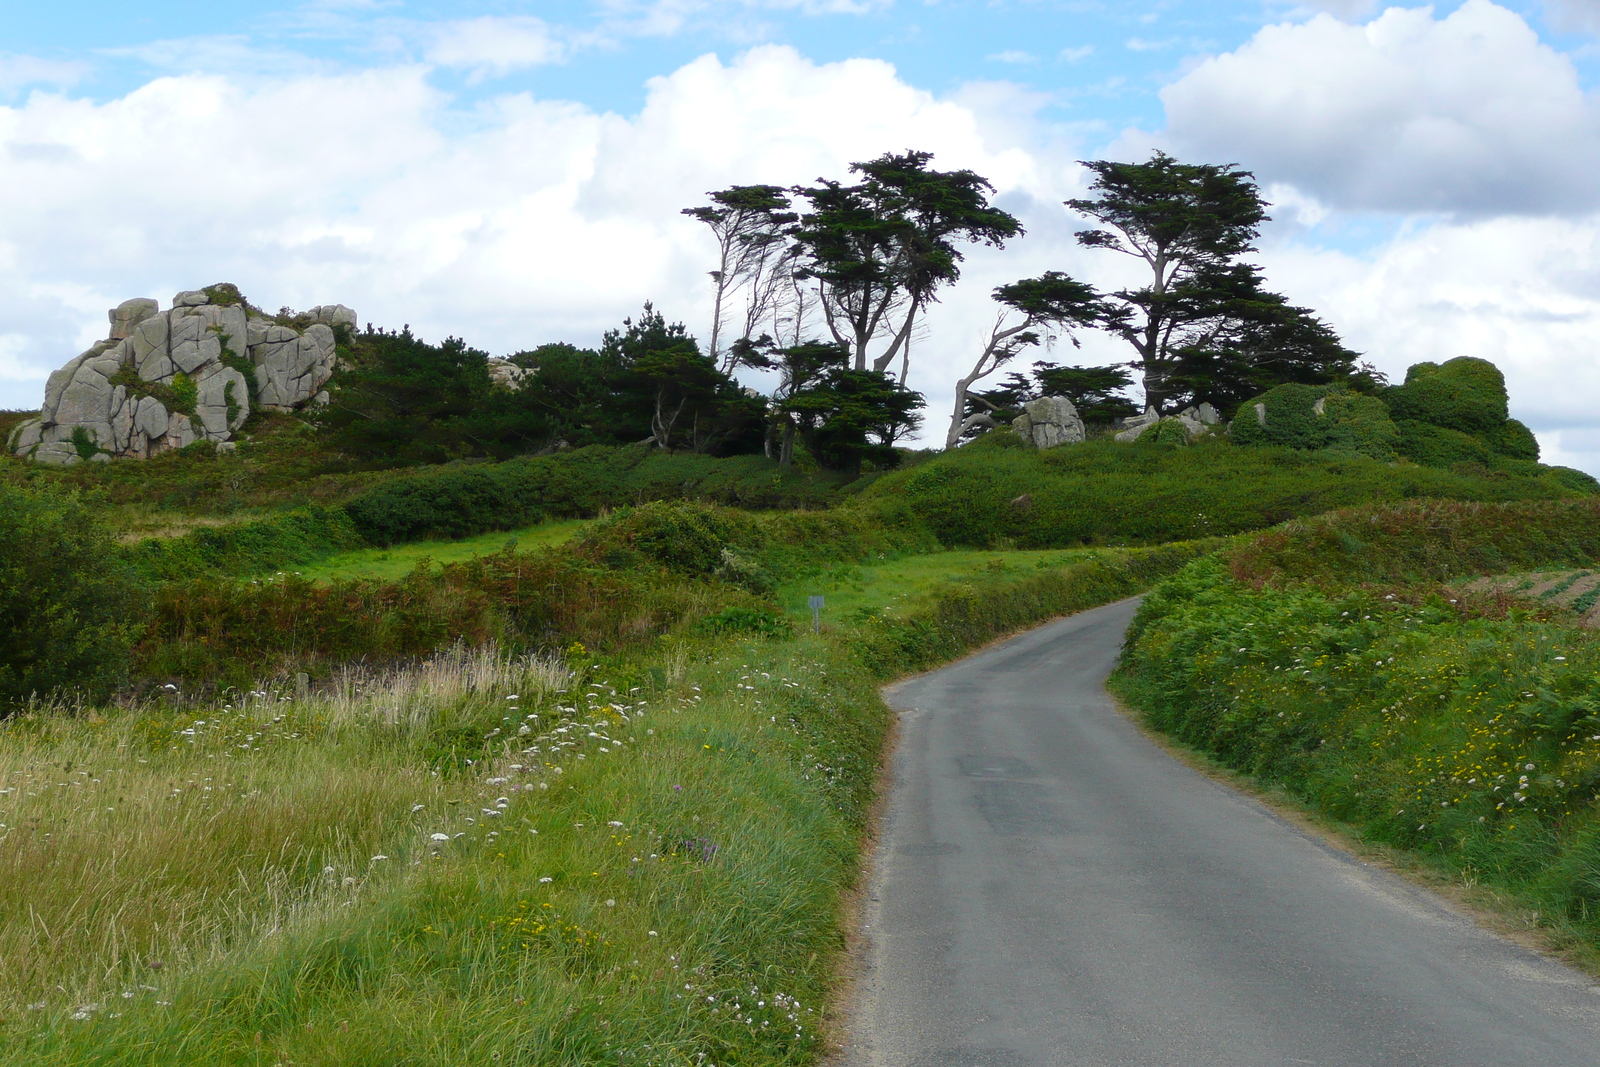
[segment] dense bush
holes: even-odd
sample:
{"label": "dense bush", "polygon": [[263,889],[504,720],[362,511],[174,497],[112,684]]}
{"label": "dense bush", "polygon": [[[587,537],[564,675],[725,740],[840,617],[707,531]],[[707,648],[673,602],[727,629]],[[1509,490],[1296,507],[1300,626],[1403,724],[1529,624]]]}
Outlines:
{"label": "dense bush", "polygon": [[123,551],[130,564],[144,576],[164,580],[185,580],[213,570],[241,576],[281,569],[366,545],[344,509],[313,506],[265,519],[228,526],[203,528],[179,537],[146,539]]}
{"label": "dense bush", "polygon": [[142,589],[91,506],[75,493],[47,487],[0,486],[0,714],[37,694],[71,690],[93,700],[105,697],[125,677],[130,643],[142,627],[149,610]]}
{"label": "dense bush", "polygon": [[716,457],[690,453],[669,454],[647,447],[616,448],[595,446],[550,456],[522,458],[499,464],[455,466],[394,478],[349,501],[347,508],[358,532],[376,545],[434,537],[459,537],[531,524],[545,517],[591,517],[604,509],[666,499],[687,498],[754,508],[824,506],[835,497],[841,477],[779,465],[761,456]]}
{"label": "dense bush", "polygon": [[[1242,404],[1229,432],[1235,442],[1243,444],[1269,444],[1298,449],[1326,449],[1338,453],[1362,455],[1381,460],[1393,459],[1398,431],[1382,401],[1340,387],[1323,385],[1283,384]],[[1258,404],[1264,409],[1265,422],[1257,412]]]}
{"label": "dense bush", "polygon": [[1048,450],[1009,447],[1010,434],[991,434],[968,446],[906,471],[888,474],[861,493],[861,504],[909,515],[946,545],[989,545],[1011,543],[1032,549],[1078,545],[1157,543],[1262,529],[1290,518],[1368,502],[1430,497],[1464,500],[1507,500],[1573,497],[1594,490],[1594,481],[1581,474],[1542,468],[1526,473],[1500,471],[1469,474],[1412,465],[1392,465],[1361,456],[1271,447],[1235,447],[1225,439],[1203,438],[1190,447],[1177,449],[1132,447],[1102,440]]}
{"label": "dense bush", "polygon": [[578,553],[613,567],[634,567],[644,561],[685,577],[709,577],[724,565],[724,551],[754,548],[761,537],[758,524],[747,514],[718,506],[676,501],[652,503],[624,511],[589,527],[573,546]]}
{"label": "dense bush", "polygon": [[1422,422],[1471,434],[1492,434],[1499,430],[1508,419],[1508,398],[1503,375],[1491,362],[1471,357],[1459,357],[1440,364],[1426,362],[1415,364],[1408,369],[1405,384],[1387,389],[1382,396],[1395,419]]}

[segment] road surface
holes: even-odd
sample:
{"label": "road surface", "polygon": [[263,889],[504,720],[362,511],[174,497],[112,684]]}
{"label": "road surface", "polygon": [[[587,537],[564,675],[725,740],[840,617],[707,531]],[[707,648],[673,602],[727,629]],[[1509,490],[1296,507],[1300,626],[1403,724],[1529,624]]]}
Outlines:
{"label": "road surface", "polygon": [[1130,600],[1062,620],[894,689],[889,700],[904,713],[884,831],[863,921],[866,947],[844,1062],[849,1067],[1044,1067],[1048,1065],[1243,1067],[1309,1064],[1557,1067],[1600,1064],[1600,988],[1583,976],[1481,929],[1436,898],[1297,831],[1258,803],[1175,761],[1118,714],[1103,688],[1135,605]]}

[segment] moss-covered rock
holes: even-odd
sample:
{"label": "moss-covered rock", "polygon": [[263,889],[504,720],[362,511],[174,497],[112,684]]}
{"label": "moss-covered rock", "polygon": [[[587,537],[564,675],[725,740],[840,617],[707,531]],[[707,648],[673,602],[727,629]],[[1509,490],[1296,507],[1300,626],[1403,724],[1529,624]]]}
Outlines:
{"label": "moss-covered rock", "polygon": [[1289,383],[1274,388],[1242,405],[1228,432],[1235,442],[1243,444],[1268,444],[1308,450],[1323,449],[1386,460],[1394,458],[1399,431],[1382,401],[1333,385],[1312,385]]}
{"label": "moss-covered rock", "polygon": [[1404,384],[1386,389],[1383,398],[1395,420],[1420,422],[1472,434],[1487,435],[1499,432],[1508,421],[1508,399],[1503,375],[1491,362],[1473,357],[1459,357],[1440,364],[1422,362],[1409,367]]}

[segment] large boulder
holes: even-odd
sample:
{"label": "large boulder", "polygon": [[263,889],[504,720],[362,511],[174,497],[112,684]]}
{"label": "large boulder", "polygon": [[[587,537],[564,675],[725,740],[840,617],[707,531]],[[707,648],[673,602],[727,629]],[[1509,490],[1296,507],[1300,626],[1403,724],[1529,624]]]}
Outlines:
{"label": "large boulder", "polygon": [[1085,440],[1084,424],[1071,401],[1064,397],[1050,396],[1023,403],[1023,413],[1011,422],[1012,430],[1036,448],[1050,448],[1065,444],[1079,443]]}
{"label": "large boulder", "polygon": [[239,430],[254,408],[289,411],[316,401],[336,366],[336,328],[355,329],[357,314],[343,305],[324,305],[303,316],[267,317],[247,303],[233,285],[223,284],[177,294],[165,314],[154,299],[127,300],[109,312],[110,336],[54,372],[48,380],[40,416],[16,427],[7,445],[16,454],[59,465],[121,456],[143,458],[206,439],[221,446]]}

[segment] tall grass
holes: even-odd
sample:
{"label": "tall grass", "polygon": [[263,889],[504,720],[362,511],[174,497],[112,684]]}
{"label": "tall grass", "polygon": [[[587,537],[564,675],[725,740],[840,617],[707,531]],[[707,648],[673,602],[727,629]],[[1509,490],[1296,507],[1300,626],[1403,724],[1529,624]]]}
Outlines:
{"label": "tall grass", "polygon": [[[825,995],[841,944],[837,907],[852,878],[889,717],[875,686],[902,665],[862,655],[866,633],[845,626],[824,636],[658,640],[602,657],[572,643],[562,658],[513,658],[467,647],[391,672],[338,671],[310,693],[277,683],[209,703],[176,695],[124,709],[39,708],[0,727],[0,763],[17,792],[0,794],[0,859],[0,1064],[585,1064],[736,1065],[816,1062]],[[1029,573],[1013,601],[999,577],[987,588],[1017,627],[1062,609],[1062,599],[1041,600]],[[998,614],[962,639],[986,640],[1002,622]],[[1121,584],[1084,591],[1093,602],[1127,591]]]}

